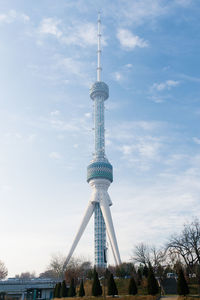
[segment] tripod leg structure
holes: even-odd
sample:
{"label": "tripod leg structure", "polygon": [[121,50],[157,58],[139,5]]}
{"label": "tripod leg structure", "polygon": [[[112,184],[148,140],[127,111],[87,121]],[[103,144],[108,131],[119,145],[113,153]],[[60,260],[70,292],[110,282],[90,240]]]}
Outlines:
{"label": "tripod leg structure", "polygon": [[110,243],[113,255],[115,263],[115,265],[119,265],[117,263],[117,261],[114,250],[112,244],[111,239],[108,233],[108,230],[107,233]]}
{"label": "tripod leg structure", "polygon": [[89,221],[94,211],[95,205],[94,203],[90,202],[87,208],[84,216],[78,231],[76,235],[73,243],[70,250],[65,262],[64,267],[64,269],[67,265],[78,243]]}
{"label": "tripod leg structure", "polygon": [[[91,199],[87,208],[81,224],[78,231],[73,243],[66,260],[64,265],[64,269],[66,267],[79,241],[92,215],[95,209],[96,203],[99,203],[103,218],[105,223],[106,229],[107,234],[111,245],[111,247],[116,265],[120,265],[121,264],[121,260],[120,256],[116,237],[110,210],[110,205],[112,205],[112,203],[109,195],[107,191],[110,184],[110,181],[100,178],[95,178],[89,182],[92,188],[92,194]],[[103,237],[98,235],[97,234],[98,238],[102,238]]]}
{"label": "tripod leg structure", "polygon": [[116,261],[118,266],[119,265],[121,264],[121,261],[118,247],[115,233],[113,224],[110,210],[107,198],[105,194],[104,193],[104,198],[103,196],[100,202],[100,206],[104,219],[106,226],[106,228],[111,245],[112,251],[113,249],[114,258]]}

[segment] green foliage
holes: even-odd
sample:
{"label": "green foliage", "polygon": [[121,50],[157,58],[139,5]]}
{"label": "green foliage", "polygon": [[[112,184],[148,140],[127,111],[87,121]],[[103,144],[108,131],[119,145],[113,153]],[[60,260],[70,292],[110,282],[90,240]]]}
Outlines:
{"label": "green foliage", "polygon": [[134,272],[135,274],[135,269],[133,264],[131,263],[122,263],[122,264],[116,267],[116,276],[120,278],[126,278],[124,277],[133,275]]}
{"label": "green foliage", "polygon": [[108,295],[112,295],[114,297],[116,295],[118,295],[118,291],[113,277],[113,274],[110,274],[110,276],[108,280]]}
{"label": "green foliage", "polygon": [[61,287],[61,292],[60,293],[61,297],[67,297],[68,293],[68,291],[65,280],[63,280]]}
{"label": "green foliage", "polygon": [[131,277],[130,282],[129,280],[128,294],[131,295],[136,295],[138,291],[135,280],[134,281],[134,277]]}
{"label": "green foliage", "polygon": [[147,280],[147,286],[148,294],[151,295],[155,295],[159,292],[159,288],[158,283],[154,275],[154,274],[153,270],[151,266],[149,266],[149,268]]}
{"label": "green foliage", "polygon": [[85,296],[85,292],[83,282],[83,280],[81,280],[81,282],[79,292],[79,297],[81,297]]}
{"label": "green foliage", "polygon": [[68,296],[71,297],[72,297],[76,296],[76,292],[75,287],[74,278],[71,279],[70,287],[68,292]]}
{"label": "green foliage", "polygon": [[187,296],[185,295],[189,294],[189,289],[186,281],[184,275],[182,268],[180,268],[178,274],[177,289],[178,294],[181,295]]}
{"label": "green foliage", "polygon": [[94,271],[93,277],[92,290],[92,295],[98,297],[96,296],[101,296],[102,294],[102,288],[100,284],[99,277],[98,279],[98,274],[95,268]]}

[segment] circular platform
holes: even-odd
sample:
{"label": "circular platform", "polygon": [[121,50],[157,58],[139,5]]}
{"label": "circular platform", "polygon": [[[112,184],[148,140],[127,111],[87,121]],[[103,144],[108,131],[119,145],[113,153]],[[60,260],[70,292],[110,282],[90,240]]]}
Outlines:
{"label": "circular platform", "polygon": [[97,178],[101,178],[108,179],[111,183],[113,180],[113,170],[112,165],[108,162],[94,162],[90,164],[87,169],[87,179],[88,183],[91,179]]}
{"label": "circular platform", "polygon": [[99,96],[103,96],[105,101],[109,96],[109,90],[108,86],[104,82],[98,81],[96,82],[91,86],[90,91],[90,96],[92,100],[93,98],[93,100],[97,97]]}

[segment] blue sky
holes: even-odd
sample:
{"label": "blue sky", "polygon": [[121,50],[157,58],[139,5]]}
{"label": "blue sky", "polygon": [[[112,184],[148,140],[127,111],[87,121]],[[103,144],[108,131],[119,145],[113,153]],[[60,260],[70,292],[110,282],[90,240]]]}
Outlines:
{"label": "blue sky", "polygon": [[[86,168],[91,158],[94,149],[92,103],[89,97],[89,87],[96,79],[96,25],[98,9],[102,11],[103,38],[103,80],[110,86],[110,96],[106,103],[106,153],[114,169],[114,180],[109,191],[113,202],[112,213],[122,259],[128,262],[135,244],[142,242],[159,245],[163,245],[171,234],[180,230],[184,222],[190,221],[193,216],[200,217],[200,134],[199,130],[200,116],[200,66],[199,59],[200,37],[200,5],[198,0],[128,0],[124,1],[64,0],[34,0],[0,0],[0,78],[1,86],[0,109],[0,230],[1,244],[0,259],[4,261],[9,271],[9,277],[24,271],[42,272],[48,265],[51,255],[56,253],[67,254],[90,197],[91,191],[86,181]],[[76,250],[75,255],[93,259],[93,219],[89,225]],[[111,252],[108,261],[113,264]]]}

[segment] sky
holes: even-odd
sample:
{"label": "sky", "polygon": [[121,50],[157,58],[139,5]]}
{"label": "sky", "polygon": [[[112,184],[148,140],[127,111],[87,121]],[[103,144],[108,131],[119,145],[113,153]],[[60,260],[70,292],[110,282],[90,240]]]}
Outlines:
{"label": "sky", "polygon": [[[102,28],[102,80],[109,85],[110,96],[105,104],[106,154],[114,169],[114,180],[109,190],[113,205],[111,209],[122,261],[130,261],[134,246],[142,242],[159,247],[164,246],[171,234],[180,232],[184,223],[200,217],[200,64],[199,56],[200,42],[200,0],[100,0],[41,0],[0,0],[0,204],[0,258],[8,268],[10,277],[25,271],[35,271],[37,275],[48,267],[52,255],[57,254],[67,255],[91,195],[91,189],[86,180],[86,170],[94,151],[93,105],[89,95],[89,88],[96,79],[97,43],[97,13],[101,10]],[[91,220],[75,252],[75,256],[93,260],[93,220]],[[109,263],[114,263],[109,245],[108,257]]]}

